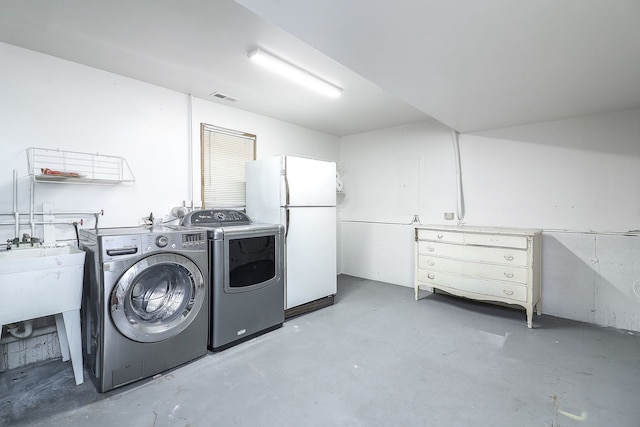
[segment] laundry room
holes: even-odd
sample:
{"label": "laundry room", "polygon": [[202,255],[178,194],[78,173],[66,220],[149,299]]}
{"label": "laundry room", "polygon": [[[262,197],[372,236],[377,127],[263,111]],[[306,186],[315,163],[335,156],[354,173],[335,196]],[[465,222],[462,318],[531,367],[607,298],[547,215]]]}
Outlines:
{"label": "laundry room", "polygon": [[[631,425],[640,413],[630,397],[640,394],[640,83],[639,6],[628,2],[521,5],[489,0],[487,10],[464,1],[456,2],[466,13],[433,1],[405,5],[433,15],[426,27],[406,13],[394,12],[394,18],[407,20],[416,33],[382,22],[390,7],[358,1],[352,10],[336,3],[303,7],[286,1],[149,2],[82,5],[72,0],[49,4],[29,0],[0,6],[0,177],[0,291],[0,321],[11,309],[24,314],[1,326],[0,357],[0,424],[45,425],[49,421],[74,424],[90,418],[98,426],[122,421],[108,415],[127,399],[150,410],[137,415],[135,406],[121,406],[137,425],[384,425],[417,425],[428,407],[435,413],[432,425],[473,425],[470,407],[455,415],[456,409],[440,402],[437,409],[415,399],[423,386],[433,395],[456,396],[470,382],[493,390],[471,405],[486,405],[476,425],[486,425],[498,411],[497,425],[594,425],[611,415],[622,426]],[[313,271],[313,253],[307,255],[309,281],[322,270],[336,271],[337,287],[329,306],[291,315],[275,329],[227,348],[228,340],[173,362],[158,362],[157,372],[139,379],[132,371],[113,373],[121,382],[95,383],[95,363],[87,360],[87,316],[79,319],[83,333],[59,327],[76,321],[56,316],[62,309],[31,318],[39,302],[52,307],[59,292],[39,288],[48,278],[25,274],[38,268],[2,256],[22,247],[54,247],[58,268],[69,259],[69,271],[82,288],[89,257],[76,262],[82,237],[102,228],[183,226],[185,216],[205,209],[253,214],[245,201],[208,201],[205,192],[204,128],[208,126],[255,138],[251,161],[292,157],[331,163],[336,170],[334,238],[335,261]],[[422,231],[444,230],[450,237],[490,234],[488,246],[500,246],[501,238],[525,232],[531,284],[527,304],[481,304],[470,290],[444,294],[420,279]],[[249,58],[256,49],[269,52],[339,88],[338,98],[325,97],[259,67]],[[487,358],[524,367],[511,375],[533,382],[545,373],[571,371],[571,359],[590,367],[546,378],[529,396],[524,392],[503,408],[497,401],[511,379]],[[203,248],[184,271],[206,270],[203,283],[213,274],[205,251],[213,238],[179,229],[180,235],[167,234],[168,247],[193,239]],[[72,368],[64,342],[82,336],[85,352]],[[218,396],[221,402],[188,403],[172,394],[183,387],[193,395]],[[67,407],[58,403],[44,384],[50,368],[60,379],[47,384],[67,397]],[[115,161],[117,171],[102,178],[90,164]],[[458,389],[435,366],[451,354],[459,359],[446,367]],[[233,389],[248,396],[249,411],[234,403]],[[486,350],[471,362],[459,355],[474,346]],[[484,363],[490,363],[497,381],[478,378]],[[413,391],[394,395],[385,391],[410,383]],[[125,339],[102,344],[120,350],[128,348]],[[361,26],[367,42],[352,32],[350,22]],[[184,341],[158,348],[158,353],[187,345]],[[538,31],[526,14],[539,20],[548,31]],[[449,52],[430,41],[429,34],[451,47]],[[606,386],[590,395],[596,377]],[[135,243],[143,250],[161,241],[152,241]],[[430,355],[429,340],[437,342],[438,354]],[[82,159],[73,167],[65,163],[67,157]],[[276,223],[257,214],[255,223]],[[217,28],[211,16],[227,17]],[[474,373],[455,369],[472,363]],[[147,388],[158,398],[140,397]],[[544,366],[544,357],[562,364]],[[82,312],[92,303],[84,296]],[[434,357],[420,361],[420,351]],[[462,43],[477,36],[479,44]]]}

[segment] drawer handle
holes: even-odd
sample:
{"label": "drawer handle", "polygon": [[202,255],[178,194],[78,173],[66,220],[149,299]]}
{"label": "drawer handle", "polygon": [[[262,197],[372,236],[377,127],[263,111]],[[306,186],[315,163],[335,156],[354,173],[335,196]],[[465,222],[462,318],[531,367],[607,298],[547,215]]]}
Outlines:
{"label": "drawer handle", "polygon": [[514,274],[510,272],[504,272],[504,276],[508,278],[513,278]]}
{"label": "drawer handle", "polygon": [[508,261],[511,261],[515,258],[511,255],[504,255],[504,259]]}
{"label": "drawer handle", "polygon": [[438,239],[442,239],[444,236],[442,234],[438,234],[437,237]]}
{"label": "drawer handle", "polygon": [[432,273],[428,273],[427,275],[428,279],[434,279],[435,277],[436,276]]}
{"label": "drawer handle", "polygon": [[435,262],[430,260],[429,262],[428,260],[427,264],[430,266],[434,266],[435,264]]}
{"label": "drawer handle", "polygon": [[503,291],[506,295],[513,295],[513,293],[514,293],[512,289],[504,288]]}
{"label": "drawer handle", "polygon": [[427,247],[427,251],[432,252],[436,249],[433,247]]}

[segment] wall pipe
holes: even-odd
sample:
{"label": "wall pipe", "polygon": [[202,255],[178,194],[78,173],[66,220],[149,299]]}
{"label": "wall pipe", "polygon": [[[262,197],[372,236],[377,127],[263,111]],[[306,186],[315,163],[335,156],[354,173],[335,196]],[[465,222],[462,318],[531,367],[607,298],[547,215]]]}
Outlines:
{"label": "wall pipe", "polygon": [[27,338],[31,336],[33,332],[33,324],[31,320],[27,320],[11,325],[7,325],[7,332],[16,338],[21,339]]}
{"label": "wall pipe", "polygon": [[[13,208],[12,212],[0,212],[0,216],[13,216],[14,219],[13,223],[0,223],[0,226],[14,226],[14,236],[19,238],[21,225],[30,225],[30,236],[35,236],[35,229],[36,225],[77,225],[79,221],[57,221],[53,220],[45,221],[35,221],[34,216],[54,215],[55,216],[82,215],[91,215],[95,217],[97,229],[99,215],[104,215],[104,209],[97,212],[77,211],[79,212],[56,212],[58,211],[38,212],[35,211],[35,184],[34,180],[30,180],[30,206],[28,214],[30,216],[28,221],[20,221],[20,215],[26,215],[26,213],[18,211],[18,185],[17,172],[14,168],[13,173]],[[81,218],[79,223],[84,224]]]}
{"label": "wall pipe", "polygon": [[[20,222],[20,225],[29,225],[33,224],[38,225],[49,225],[62,224],[73,225],[74,223],[78,223],[83,226],[83,222],[82,218],[79,222],[77,221],[61,221],[63,220],[57,221],[52,220],[46,221],[41,221],[25,222],[27,221]],[[0,226],[6,226],[11,225],[12,227],[15,223],[0,223]]]}
{"label": "wall pipe", "polygon": [[[3,222],[5,223],[0,223],[0,226],[15,226],[16,223],[14,222]],[[17,223],[20,225],[29,225],[29,222],[24,220]]]}
{"label": "wall pipe", "polygon": [[[75,215],[89,215],[93,216],[97,214],[98,215],[104,215],[104,210],[101,210],[97,212],[89,211],[52,211],[42,212],[38,211],[34,212],[33,211],[34,215],[49,215],[53,214],[58,216]],[[12,212],[0,212],[0,216],[12,216],[15,214]],[[28,224],[28,222],[24,222],[21,224]],[[23,211],[21,214],[22,215],[26,214]]]}
{"label": "wall pipe", "polygon": [[194,152],[193,141],[193,96],[191,93],[189,96],[189,108],[188,112],[189,128],[188,133],[189,145],[188,143],[189,151],[188,171],[189,181],[188,190],[191,202],[191,206],[193,206],[194,194],[193,176],[194,172],[194,165],[193,156]]}
{"label": "wall pipe", "polygon": [[457,214],[458,224],[462,223],[464,219],[465,213],[463,191],[462,185],[461,164],[459,142],[459,133],[451,128],[451,132],[453,141],[455,157],[456,167],[456,178],[457,200]]}
{"label": "wall pipe", "polygon": [[35,236],[34,212],[35,208],[35,180],[31,179],[30,182],[30,207],[29,216],[30,224],[31,236]]}
{"label": "wall pipe", "polygon": [[[50,326],[34,327],[32,332],[31,337],[37,337],[50,334],[57,333],[57,327],[54,325],[48,325]],[[0,338],[0,345],[19,341],[20,339],[8,334]]]}
{"label": "wall pipe", "polygon": [[[52,220],[48,221],[34,221],[33,224],[36,225],[73,225],[78,223],[78,221],[57,221]],[[81,219],[79,223],[79,224],[83,226],[83,222]]]}
{"label": "wall pipe", "polygon": [[19,237],[19,223],[20,219],[19,218],[18,205],[17,192],[18,194],[17,181],[17,172],[14,168],[13,173],[13,213],[15,224],[15,237]]}

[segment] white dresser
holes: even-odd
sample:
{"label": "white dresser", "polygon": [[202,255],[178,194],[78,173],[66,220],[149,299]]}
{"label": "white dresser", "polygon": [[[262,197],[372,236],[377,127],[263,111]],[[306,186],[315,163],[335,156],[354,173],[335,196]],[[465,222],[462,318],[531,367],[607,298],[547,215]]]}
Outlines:
{"label": "white dresser", "polygon": [[541,315],[541,230],[533,229],[498,228],[462,226],[427,225],[415,228],[415,297],[418,301],[420,287],[439,289],[451,294],[478,300],[492,301],[518,305],[526,308],[528,328],[531,328],[534,308]]}

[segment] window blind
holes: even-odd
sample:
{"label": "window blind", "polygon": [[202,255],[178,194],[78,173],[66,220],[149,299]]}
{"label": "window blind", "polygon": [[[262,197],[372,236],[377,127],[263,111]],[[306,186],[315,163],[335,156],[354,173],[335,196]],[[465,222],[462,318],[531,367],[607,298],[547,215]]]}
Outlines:
{"label": "window blind", "polygon": [[245,184],[246,180],[245,167],[247,161],[255,160],[255,148],[256,136],[210,125],[202,124],[201,129],[202,151],[202,198],[205,208],[245,208]]}

